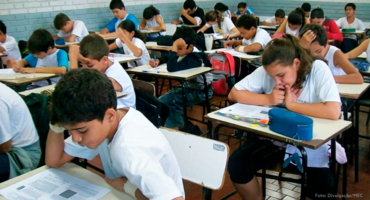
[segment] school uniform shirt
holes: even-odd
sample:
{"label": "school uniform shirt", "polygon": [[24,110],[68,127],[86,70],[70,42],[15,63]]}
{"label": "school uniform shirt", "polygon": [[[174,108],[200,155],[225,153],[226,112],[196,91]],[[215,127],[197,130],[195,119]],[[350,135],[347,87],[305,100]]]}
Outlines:
{"label": "school uniform shirt", "polygon": [[334,55],[336,51],[341,50],[335,46],[329,45],[329,49],[326,55],[325,56],[325,61],[326,59],[328,61],[328,65],[331,72],[332,72],[333,76],[342,75],[346,75],[346,74],[343,69],[339,67],[339,68],[334,65]]}
{"label": "school uniform shirt", "polygon": [[[264,21],[268,23],[272,23],[276,24],[276,19],[274,15],[273,17],[267,19]],[[286,17],[285,16],[285,18],[286,18]]]}
{"label": "school uniform shirt", "polygon": [[0,42],[0,46],[4,48],[5,50],[3,53],[7,54],[7,56],[1,57],[3,64],[6,64],[7,60],[12,59],[13,59],[18,62],[18,61],[22,59],[17,42],[16,41],[13,36],[5,35],[6,38],[4,43]]}
{"label": "school uniform shirt", "polygon": [[[251,14],[255,14],[254,10],[250,7],[247,7],[247,9],[245,13],[245,14],[250,15]],[[237,10],[235,12],[235,16],[236,14],[239,18],[242,14]]]}
{"label": "school uniform shirt", "polygon": [[[158,27],[160,26],[156,20],[156,16],[158,15],[156,15],[151,19],[153,20],[147,21],[146,22],[146,27]],[[162,32],[150,34],[148,34],[148,37],[156,38],[160,35],[166,35],[166,31],[162,31]],[[160,15],[159,15],[161,18],[163,20],[162,16]]]}
{"label": "school uniform shirt", "polygon": [[257,28],[255,37],[251,39],[248,40],[243,38],[242,43],[244,45],[251,45],[255,43],[257,43],[261,44],[262,48],[260,49],[264,49],[266,45],[267,45],[270,40],[271,42],[271,38],[269,34],[266,30],[259,28]]}
{"label": "school uniform shirt", "polygon": [[221,22],[221,27],[218,26],[218,23],[217,23],[213,25],[208,25],[210,24],[206,23],[206,27],[208,28],[212,26],[214,33],[218,33],[222,35],[225,34],[233,34],[232,29],[236,27],[235,26],[233,22],[232,22],[230,18],[226,17],[224,17]]}
{"label": "school uniform shirt", "polygon": [[231,11],[229,10],[225,10],[227,11],[224,11],[222,15],[223,17],[227,17],[231,19],[232,15],[231,16]]}
{"label": "school uniform shirt", "polygon": [[[112,169],[117,174],[122,177],[127,177],[130,182],[137,186],[140,190],[147,198],[155,200],[172,199],[181,196],[185,197],[181,173],[175,156],[168,142],[164,136],[143,114],[136,110],[130,108],[124,117],[120,121],[116,132],[112,140],[108,146],[111,161]],[[91,160],[99,154],[98,149],[90,149],[85,146],[83,147],[76,143],[70,137],[65,140],[64,150],[68,155]]]}
{"label": "school uniform shirt", "polygon": [[293,30],[289,27],[288,22],[286,23],[285,32],[286,34],[290,34],[296,37],[300,36],[299,35],[300,30],[302,25],[298,28],[295,30]]}
{"label": "school uniform shirt", "polygon": [[72,34],[76,36],[75,41],[76,42],[80,42],[85,36],[89,35],[89,33],[84,23],[85,22],[83,22],[79,20],[75,20],[73,26],[72,30],[71,32],[66,34],[61,31],[57,34],[60,38],[64,38],[68,37]]}
{"label": "school uniform shirt", "polygon": [[109,66],[105,72],[106,76],[115,80],[121,85],[122,89],[121,93],[128,94],[124,97],[120,97],[122,98],[117,99],[117,106],[136,108],[136,97],[132,81],[129,76],[120,64],[120,63],[112,58],[109,58],[109,60],[114,63],[110,66],[110,68]]}
{"label": "school uniform shirt", "polygon": [[[25,58],[26,62],[32,67],[34,68],[41,67],[66,67],[66,70],[69,71],[69,62],[67,53],[63,50],[59,49],[57,49],[57,51],[52,54],[48,55],[44,58],[40,59],[36,57],[32,54],[30,54],[26,57]],[[49,85],[47,81],[44,80],[42,81],[35,82],[32,84],[40,86],[45,86]],[[56,77],[54,78],[50,78],[52,84],[55,84],[59,81],[60,77]]]}
{"label": "school uniform shirt", "polygon": [[322,25],[326,31],[328,39],[330,40],[334,40],[342,42],[343,40],[343,36],[338,26],[334,20],[332,19],[326,18],[323,24]]}
{"label": "school uniform shirt", "polygon": [[12,147],[25,147],[33,144],[39,141],[39,137],[32,118],[28,108],[22,98],[13,90],[8,87],[2,83],[0,83],[0,145],[12,139]]}
{"label": "school uniform shirt", "polygon": [[[197,23],[197,25],[202,26],[205,24],[204,17],[205,16],[204,12],[202,8],[196,7],[196,9],[194,13],[190,15],[192,17],[196,19]],[[182,22],[186,25],[195,25],[187,19],[187,18],[182,15],[181,15],[179,19]]]}
{"label": "school uniform shirt", "polygon": [[[144,42],[140,39],[135,37],[134,36],[131,42],[136,46],[142,50],[142,53],[140,57],[141,59],[136,61],[138,67],[139,66],[149,64],[150,56],[150,55],[146,47]],[[126,55],[129,55],[134,56],[133,52],[128,48],[126,44],[122,42],[118,37],[115,41],[118,47],[118,48],[122,48]],[[135,62],[128,62],[128,67],[131,68],[136,67]]]}
{"label": "school uniform shirt", "polygon": [[[365,30],[365,27],[362,21],[357,18],[350,24],[348,22],[346,17],[342,17],[344,18],[341,18],[336,22],[339,28],[346,29],[352,29],[361,30]],[[344,38],[348,38],[352,39],[357,40],[357,38],[355,34],[344,34]]]}
{"label": "school uniform shirt", "polygon": [[[303,85],[302,91],[297,100],[297,102],[302,103],[314,103],[337,102],[341,102],[338,90],[332,74],[331,73],[326,63],[320,60],[315,60],[312,65],[311,71]],[[270,94],[275,86],[274,80],[267,73],[263,67],[259,67],[251,74],[239,82],[234,86],[238,90],[246,90],[255,93],[260,93]],[[315,150],[304,148],[307,152],[308,158],[308,167],[328,167],[329,157],[328,159],[327,145],[322,145],[319,149]],[[287,145],[287,152],[292,153],[298,152],[297,148],[291,145]]]}
{"label": "school uniform shirt", "polygon": [[109,32],[116,32],[119,24],[123,21],[125,20],[129,20],[133,22],[135,25],[135,29],[138,30],[139,28],[139,22],[134,15],[128,13],[123,19],[119,19],[115,17],[110,20],[105,26],[105,28],[107,28]]}

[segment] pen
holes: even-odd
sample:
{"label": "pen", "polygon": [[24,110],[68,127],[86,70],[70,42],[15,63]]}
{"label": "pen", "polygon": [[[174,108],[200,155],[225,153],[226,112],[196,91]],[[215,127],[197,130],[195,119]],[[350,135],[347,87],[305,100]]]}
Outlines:
{"label": "pen", "polygon": [[148,73],[150,71],[146,70],[142,70],[142,72]]}
{"label": "pen", "polygon": [[156,65],[156,54],[154,54],[154,55],[155,67]]}

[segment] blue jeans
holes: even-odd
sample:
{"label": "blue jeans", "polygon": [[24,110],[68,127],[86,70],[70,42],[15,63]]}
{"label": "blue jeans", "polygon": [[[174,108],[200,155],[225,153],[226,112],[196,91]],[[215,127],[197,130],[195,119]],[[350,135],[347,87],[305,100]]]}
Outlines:
{"label": "blue jeans", "polygon": [[[175,87],[175,88],[160,97],[159,100],[161,102],[168,106],[170,111],[170,114],[166,120],[165,125],[165,127],[172,128],[184,126],[184,121],[181,112],[183,109],[183,97],[182,88],[180,87]],[[202,102],[206,100],[206,97],[203,91],[191,88],[190,88],[185,85],[185,92],[187,99],[187,106],[191,106]],[[211,97],[213,93],[213,89],[211,86],[208,92],[208,98],[212,98]]]}

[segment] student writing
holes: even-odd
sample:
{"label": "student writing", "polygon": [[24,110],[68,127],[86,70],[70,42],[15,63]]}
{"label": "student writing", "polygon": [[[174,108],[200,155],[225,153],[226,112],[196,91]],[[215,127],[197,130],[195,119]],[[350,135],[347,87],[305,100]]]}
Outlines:
{"label": "student writing", "polygon": [[89,34],[89,33],[83,21],[77,20],[71,20],[68,16],[63,13],[60,13],[55,16],[54,21],[54,26],[58,31],[59,29],[59,33],[53,37],[54,39],[55,40],[59,38],[63,38],[66,42],[80,42],[83,38]]}

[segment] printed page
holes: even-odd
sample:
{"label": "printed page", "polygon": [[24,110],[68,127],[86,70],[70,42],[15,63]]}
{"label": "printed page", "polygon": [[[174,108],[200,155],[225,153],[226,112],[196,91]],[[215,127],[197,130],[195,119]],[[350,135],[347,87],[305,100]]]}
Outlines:
{"label": "printed page", "polygon": [[11,68],[6,68],[8,69],[0,69],[0,74],[17,74],[17,72],[13,72],[15,71]]}
{"label": "printed page", "polygon": [[222,109],[217,112],[220,112],[226,114],[238,115],[238,116],[250,118],[259,119],[269,119],[268,112],[271,108],[270,107],[256,106],[237,103],[235,104],[230,106]]}

